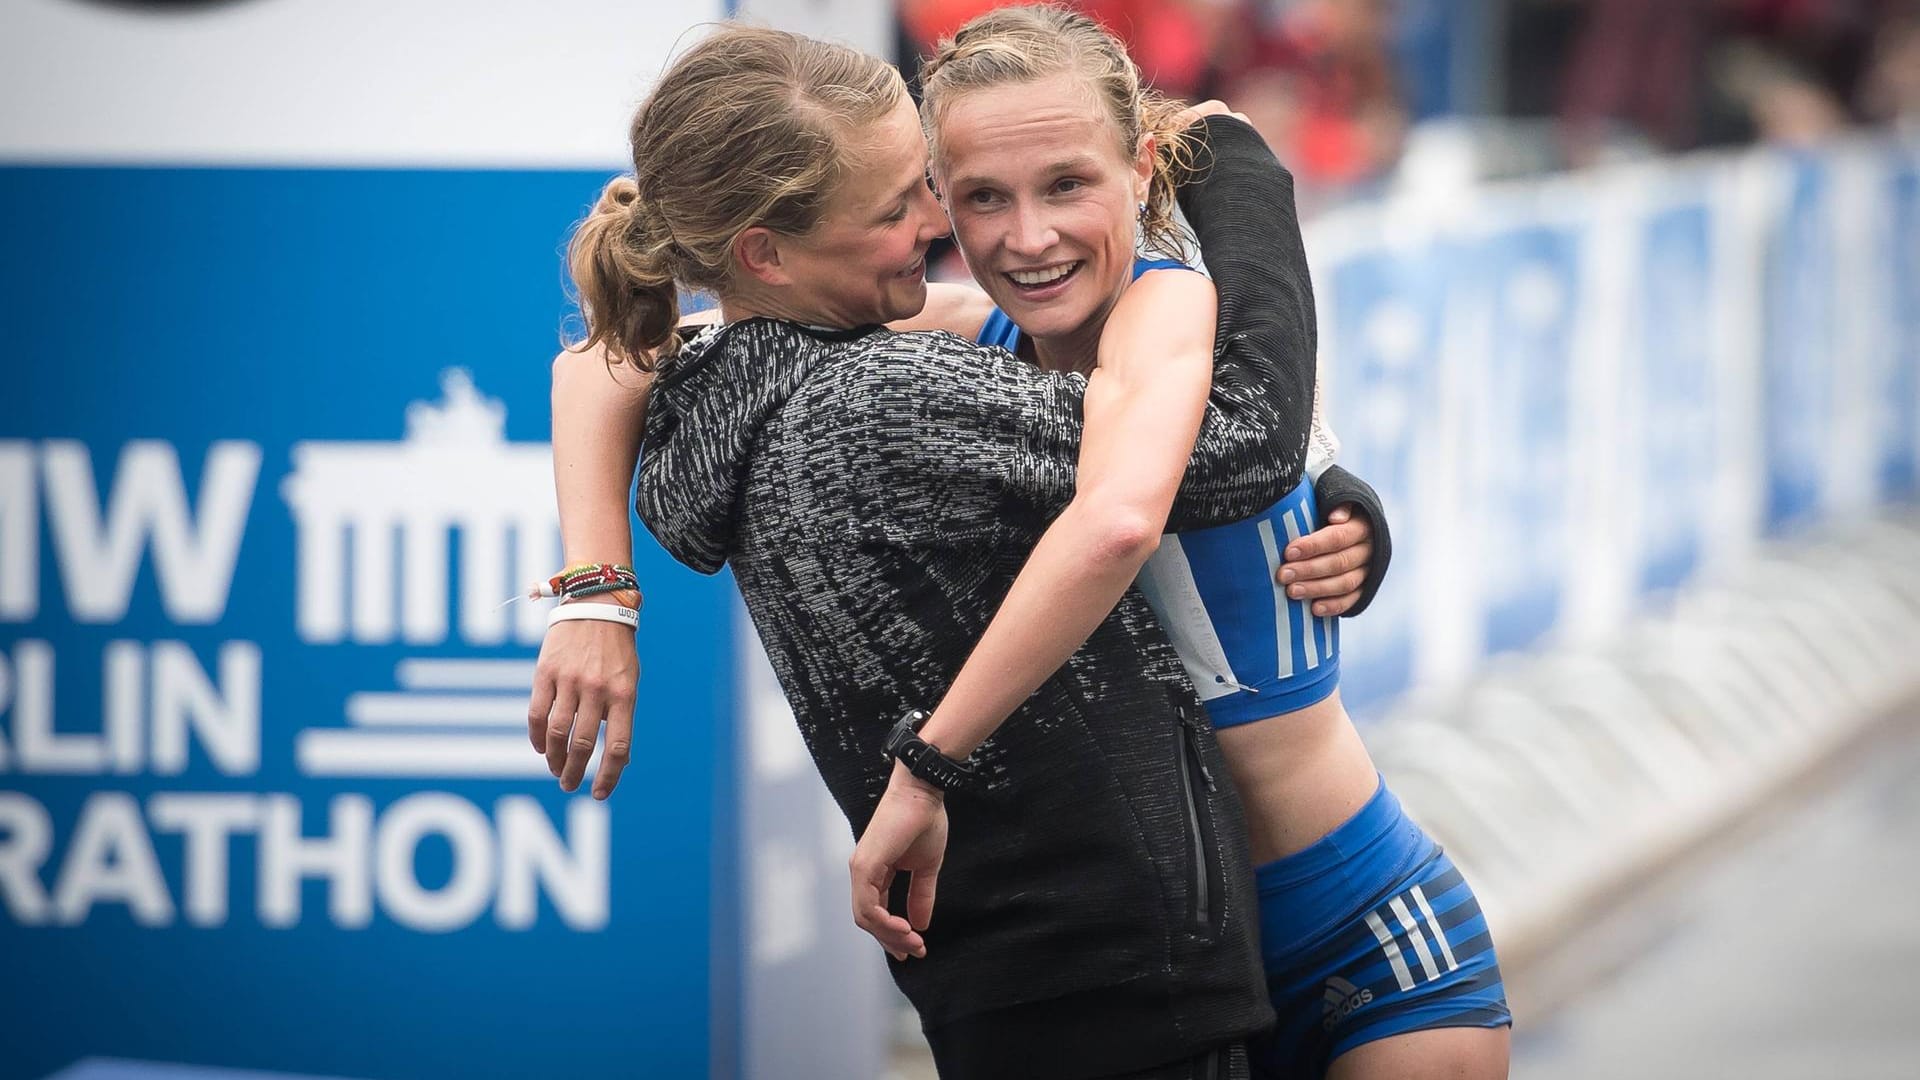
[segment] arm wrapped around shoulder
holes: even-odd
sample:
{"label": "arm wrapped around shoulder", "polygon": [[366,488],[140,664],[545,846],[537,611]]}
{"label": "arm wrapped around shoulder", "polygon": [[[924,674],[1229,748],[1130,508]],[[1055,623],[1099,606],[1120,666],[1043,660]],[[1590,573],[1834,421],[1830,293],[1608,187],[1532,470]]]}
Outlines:
{"label": "arm wrapped around shoulder", "polygon": [[[1247,517],[1284,497],[1302,480],[1312,419],[1317,333],[1310,277],[1294,204],[1292,178],[1250,126],[1229,116],[1207,117],[1205,141],[1195,155],[1191,180],[1179,189],[1179,200],[1200,244],[1219,297],[1212,406],[1256,414],[1268,428],[1264,441],[1222,440],[1218,424],[1203,425],[1190,470],[1219,468],[1259,477],[1265,483],[1258,504],[1241,509],[1236,517]],[[1217,523],[1196,518],[1193,507],[1177,502],[1170,527],[1181,529]]]}
{"label": "arm wrapped around shoulder", "polygon": [[878,335],[852,350],[808,390],[820,397],[820,413],[846,468],[862,474],[857,490],[865,494],[851,510],[863,526],[899,542],[947,543],[1005,530],[1037,537],[1074,497],[1087,380],[1082,375],[1047,373],[999,349],[980,346],[944,332]]}

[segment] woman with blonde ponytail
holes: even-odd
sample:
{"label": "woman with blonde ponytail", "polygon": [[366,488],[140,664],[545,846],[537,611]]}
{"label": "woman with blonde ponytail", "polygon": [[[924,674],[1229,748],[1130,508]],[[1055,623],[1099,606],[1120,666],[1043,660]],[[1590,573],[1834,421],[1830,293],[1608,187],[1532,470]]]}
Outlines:
{"label": "woman with blonde ponytail", "polygon": [[[585,491],[622,490],[643,409],[647,420],[637,508],[668,552],[703,572],[729,565],[823,778],[856,832],[864,832],[884,793],[907,793],[939,821],[894,862],[910,876],[891,971],[919,1012],[943,1077],[1245,1077],[1244,1039],[1272,1022],[1258,964],[1243,820],[1188,676],[1144,600],[1127,594],[1058,673],[1041,679],[989,742],[965,749],[915,735],[923,707],[944,695],[1029,551],[1063,511],[1089,522],[1097,589],[1152,545],[1135,508],[1087,497],[1110,486],[1113,440],[1146,402],[1159,402],[1157,429],[1127,433],[1140,447],[1188,446],[1190,467],[1167,480],[1157,518],[1179,529],[1223,525],[1259,511],[1299,484],[1313,383],[1311,324],[1298,318],[1307,275],[1297,258],[1267,299],[1288,318],[1225,308],[1216,334],[1212,285],[1195,274],[1152,274],[1105,310],[1111,329],[1091,374],[1053,372],[948,334],[894,333],[881,324],[979,327],[986,304],[949,293],[928,304],[923,255],[947,223],[924,181],[928,153],[897,73],[852,51],[773,31],[723,28],[676,61],[634,118],[632,190],[616,181],[581,228],[570,257],[588,326],[584,349],[555,362],[555,467],[570,561],[612,555],[613,529],[592,536],[566,508]],[[603,719],[608,743],[594,794],[609,794],[631,750],[631,645],[584,621],[558,625],[542,650],[528,732],[569,791],[579,783]],[[1180,195],[1204,253],[1243,241],[1298,255],[1286,175],[1246,127],[1218,116],[1205,119],[1206,165]],[[679,341],[662,279],[718,297],[720,323]],[[1231,258],[1217,272],[1223,296],[1248,294]],[[618,395],[580,392],[594,369],[618,379]],[[1223,781],[1195,789],[1190,768]]]}

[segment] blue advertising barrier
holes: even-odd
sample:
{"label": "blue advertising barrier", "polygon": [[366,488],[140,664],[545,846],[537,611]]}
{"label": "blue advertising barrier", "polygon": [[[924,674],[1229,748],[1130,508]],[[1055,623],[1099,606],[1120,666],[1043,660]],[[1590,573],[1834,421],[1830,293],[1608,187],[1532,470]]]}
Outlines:
{"label": "blue advertising barrier", "polygon": [[1834,316],[1833,229],[1828,168],[1819,158],[1805,157],[1793,161],[1790,198],[1768,253],[1764,394],[1767,482],[1767,522],[1776,530],[1815,521],[1822,507],[1822,479],[1832,439]]}
{"label": "blue advertising barrier", "polygon": [[1556,178],[1343,209],[1310,227],[1332,418],[1344,463],[1379,488],[1394,524],[1394,581],[1344,637],[1343,694],[1366,717],[1404,691],[1458,684],[1494,653],[1593,639],[1720,561],[1740,558],[1768,537],[1871,511],[1876,503],[1914,498],[1920,453],[1920,158],[1911,142],[1864,139],[1817,150],[1698,157]]}
{"label": "blue advertising barrier", "polygon": [[[1431,253],[1409,258],[1405,253],[1372,252],[1339,264],[1327,281],[1332,301],[1322,310],[1328,336],[1339,342],[1338,387],[1332,398],[1331,423],[1342,439],[1340,461],[1375,486],[1392,520],[1405,520],[1424,475],[1422,465],[1437,436],[1433,412],[1422,404],[1432,400],[1437,382],[1438,351],[1446,294],[1439,258]],[[1413,677],[1416,600],[1410,589],[1383,590],[1368,610],[1366,632],[1342,647],[1342,696],[1355,704],[1381,700],[1406,687]],[[1397,566],[1417,564],[1420,533],[1402,530],[1395,535]]]}
{"label": "blue advertising barrier", "polygon": [[1637,587],[1645,591],[1674,589],[1699,567],[1716,461],[1718,425],[1714,409],[1716,386],[1711,347],[1711,213],[1704,201],[1667,208],[1649,217],[1643,230],[1638,355],[1642,410],[1641,439],[1632,465],[1643,503],[1639,529]]}
{"label": "blue advertising barrier", "polygon": [[1540,225],[1496,233],[1472,259],[1482,277],[1491,314],[1486,375],[1475,399],[1484,409],[1469,420],[1468,429],[1482,439],[1481,470],[1468,504],[1481,519],[1482,556],[1501,572],[1487,576],[1486,644],[1495,650],[1525,647],[1546,632],[1558,616],[1570,525],[1566,496],[1569,470],[1569,381],[1573,332],[1582,284],[1578,277],[1580,236],[1574,230]]}
{"label": "blue advertising barrier", "polygon": [[558,250],[604,177],[594,172],[0,168],[0,347],[6,354],[0,473],[0,1079],[42,1077],[90,1054],[362,1077],[705,1076],[738,979],[729,822],[734,644],[728,582],[684,573],[648,543],[637,554],[648,597],[639,639],[645,670],[633,761],[612,801],[562,794],[526,739],[526,694],[545,611],[503,601],[559,566],[548,447],[547,373],[563,311]]}

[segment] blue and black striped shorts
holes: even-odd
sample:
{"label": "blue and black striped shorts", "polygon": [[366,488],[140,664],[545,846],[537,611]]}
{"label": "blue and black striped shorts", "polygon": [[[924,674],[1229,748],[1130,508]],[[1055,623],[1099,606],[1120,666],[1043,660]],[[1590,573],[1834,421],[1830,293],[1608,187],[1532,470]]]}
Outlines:
{"label": "blue and black striped shorts", "polygon": [[1278,1026],[1250,1047],[1255,1077],[1321,1078],[1332,1060],[1359,1045],[1413,1031],[1452,1027],[1499,1027],[1511,1022],[1493,944],[1473,891],[1441,849],[1407,816],[1384,782],[1358,814],[1307,849],[1256,870],[1261,900],[1263,955]]}

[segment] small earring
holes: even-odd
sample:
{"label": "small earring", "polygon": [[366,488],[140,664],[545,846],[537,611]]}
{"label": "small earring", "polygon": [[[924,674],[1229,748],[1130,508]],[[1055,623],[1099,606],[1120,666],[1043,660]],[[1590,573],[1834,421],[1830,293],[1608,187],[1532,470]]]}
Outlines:
{"label": "small earring", "polygon": [[1137,208],[1138,217],[1141,223],[1145,224],[1148,218],[1149,210],[1148,204],[1144,201],[1138,203]]}

